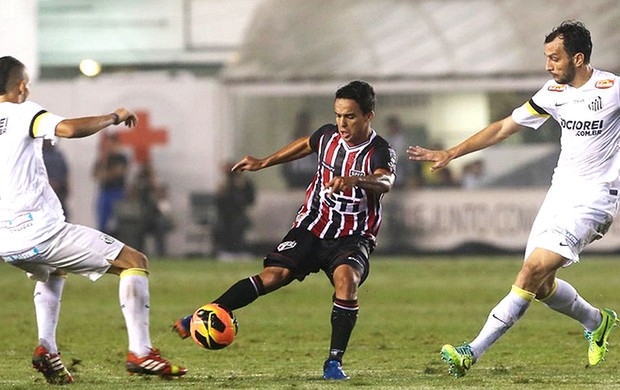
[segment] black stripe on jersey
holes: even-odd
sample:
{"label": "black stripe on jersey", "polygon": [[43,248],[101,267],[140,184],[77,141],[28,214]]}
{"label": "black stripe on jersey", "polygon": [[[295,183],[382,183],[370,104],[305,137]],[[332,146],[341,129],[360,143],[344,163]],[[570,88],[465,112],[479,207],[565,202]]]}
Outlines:
{"label": "black stripe on jersey", "polygon": [[529,102],[530,106],[540,115],[550,115],[549,113],[539,106],[532,100],[534,99],[530,99]]}
{"label": "black stripe on jersey", "polygon": [[31,138],[35,138],[34,129],[34,125],[38,117],[47,112],[46,110],[42,110],[40,111],[34,115],[30,123],[29,130],[29,134]]}
{"label": "black stripe on jersey", "polygon": [[334,154],[334,176],[347,176],[345,171],[343,173],[343,168],[345,160],[346,152],[342,146],[343,145],[337,145],[336,150]]}

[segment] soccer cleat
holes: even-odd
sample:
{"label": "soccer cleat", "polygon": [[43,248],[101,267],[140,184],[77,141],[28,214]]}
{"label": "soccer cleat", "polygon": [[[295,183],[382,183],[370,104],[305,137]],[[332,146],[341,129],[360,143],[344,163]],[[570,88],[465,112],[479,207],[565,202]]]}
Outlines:
{"label": "soccer cleat", "polygon": [[43,374],[48,383],[57,385],[70,384],[75,382],[74,378],[65,367],[60,358],[60,354],[50,354],[47,349],[39,345],[35,350],[32,360],[33,368],[34,368]]}
{"label": "soccer cleat", "polygon": [[127,357],[126,366],[127,371],[131,374],[135,374],[158,375],[166,378],[183,376],[187,373],[187,369],[170,363],[170,362],[160,356],[159,350],[150,347],[150,353],[144,357],[137,357],[133,352],[129,352]]}
{"label": "soccer cleat", "polygon": [[469,344],[465,344],[455,347],[446,343],[442,348],[440,353],[443,361],[449,364],[449,373],[453,375],[457,378],[463,377],[471,367],[474,362],[474,358],[473,353]]}
{"label": "soccer cleat", "polygon": [[177,320],[172,326],[172,330],[175,332],[183,339],[190,337],[190,323],[192,318],[192,314],[183,318]]}
{"label": "soccer cleat", "polygon": [[602,321],[600,326],[596,330],[591,332],[587,331],[584,331],[584,335],[589,344],[588,355],[589,365],[594,366],[604,360],[604,358],[607,351],[608,339],[609,335],[618,321],[617,313],[610,309],[601,309]]}
{"label": "soccer cleat", "polygon": [[324,368],[323,379],[330,380],[344,380],[349,379],[349,376],[344,373],[341,366],[341,362],[337,360],[331,359],[324,362]]}

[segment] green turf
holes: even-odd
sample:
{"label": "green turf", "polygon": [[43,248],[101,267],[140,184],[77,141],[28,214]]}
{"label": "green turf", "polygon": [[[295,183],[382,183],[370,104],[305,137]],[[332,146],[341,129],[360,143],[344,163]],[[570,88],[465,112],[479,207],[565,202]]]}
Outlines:
{"label": "green turf", "polygon": [[[606,361],[596,368],[587,368],[587,347],[578,324],[535,303],[525,317],[476,364],[467,376],[458,380],[450,377],[439,357],[439,350],[444,343],[459,343],[476,335],[492,306],[507,293],[521,262],[519,255],[489,259],[469,257],[373,258],[371,275],[360,291],[360,315],[344,363],[344,370],[353,378],[345,382],[326,382],[320,379],[322,364],[328,349],[332,289],[323,274],[312,275],[302,283],[296,282],[236,312],[240,325],[238,337],[230,347],[217,351],[202,350],[190,340],[179,340],[168,328],[174,320],[214,298],[231,284],[260,270],[261,262],[228,263],[194,260],[153,260],[151,264],[151,332],[154,345],[162,350],[163,356],[190,369],[187,376],[173,382],[151,377],[130,377],[125,373],[126,334],[117,296],[117,278],[109,275],[94,283],[77,276],[69,276],[64,293],[58,337],[63,360],[73,372],[77,382],[72,388],[107,389],[227,388],[232,389],[322,389],[345,388],[386,389],[550,389],[579,389],[620,388],[620,333],[611,335],[611,349]],[[48,384],[30,367],[30,357],[36,343],[36,330],[32,300],[33,283],[15,268],[2,263],[0,267],[0,284],[3,298],[0,333],[0,388],[30,389]],[[586,257],[583,262],[560,272],[561,276],[573,283],[593,305],[620,309],[618,290],[619,259]]]}

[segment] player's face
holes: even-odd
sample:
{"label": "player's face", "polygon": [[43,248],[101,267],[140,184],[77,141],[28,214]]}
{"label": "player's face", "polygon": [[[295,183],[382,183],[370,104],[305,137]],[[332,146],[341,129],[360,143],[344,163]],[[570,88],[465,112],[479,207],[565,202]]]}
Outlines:
{"label": "player's face", "polygon": [[545,45],[546,69],[551,75],[554,80],[559,84],[569,84],[574,80],[576,73],[575,58],[570,56],[565,50],[563,41],[559,36],[552,41],[546,44]]}
{"label": "player's face", "polygon": [[356,145],[365,142],[368,138],[370,134],[370,123],[374,116],[374,111],[367,114],[363,113],[356,101],[349,99],[336,99],[334,103],[334,108],[336,116],[336,121],[340,135],[349,145]]}

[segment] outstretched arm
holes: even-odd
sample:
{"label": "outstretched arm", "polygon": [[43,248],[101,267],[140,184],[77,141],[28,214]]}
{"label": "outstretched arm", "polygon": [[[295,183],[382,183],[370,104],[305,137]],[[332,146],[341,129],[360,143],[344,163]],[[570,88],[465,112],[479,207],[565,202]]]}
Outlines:
{"label": "outstretched arm", "polygon": [[269,156],[262,159],[258,159],[252,156],[246,156],[232,167],[232,171],[255,171],[275,165],[295,160],[306,156],[312,153],[312,150],[309,143],[310,137],[303,137],[296,140]]}
{"label": "outstretched arm", "polygon": [[431,150],[417,146],[411,146],[407,148],[408,159],[416,161],[430,161],[435,163],[429,168],[433,171],[444,167],[452,160],[462,156],[488,147],[497,144],[523,128],[513,120],[511,115],[499,121],[494,122],[456,146],[445,150]]}
{"label": "outstretched arm", "polygon": [[335,176],[325,187],[330,189],[328,196],[332,196],[333,193],[342,191],[357,186],[370,192],[373,192],[379,194],[389,192],[393,186],[395,178],[395,175],[391,172],[382,168],[374,170],[373,174],[364,176]]}
{"label": "outstretched arm", "polygon": [[111,125],[116,125],[123,123],[129,127],[133,127],[137,122],[137,117],[131,112],[124,108],[118,108],[114,113],[105,115],[65,119],[56,125],[55,135],[64,138],[80,138],[92,135],[105,128]]}

